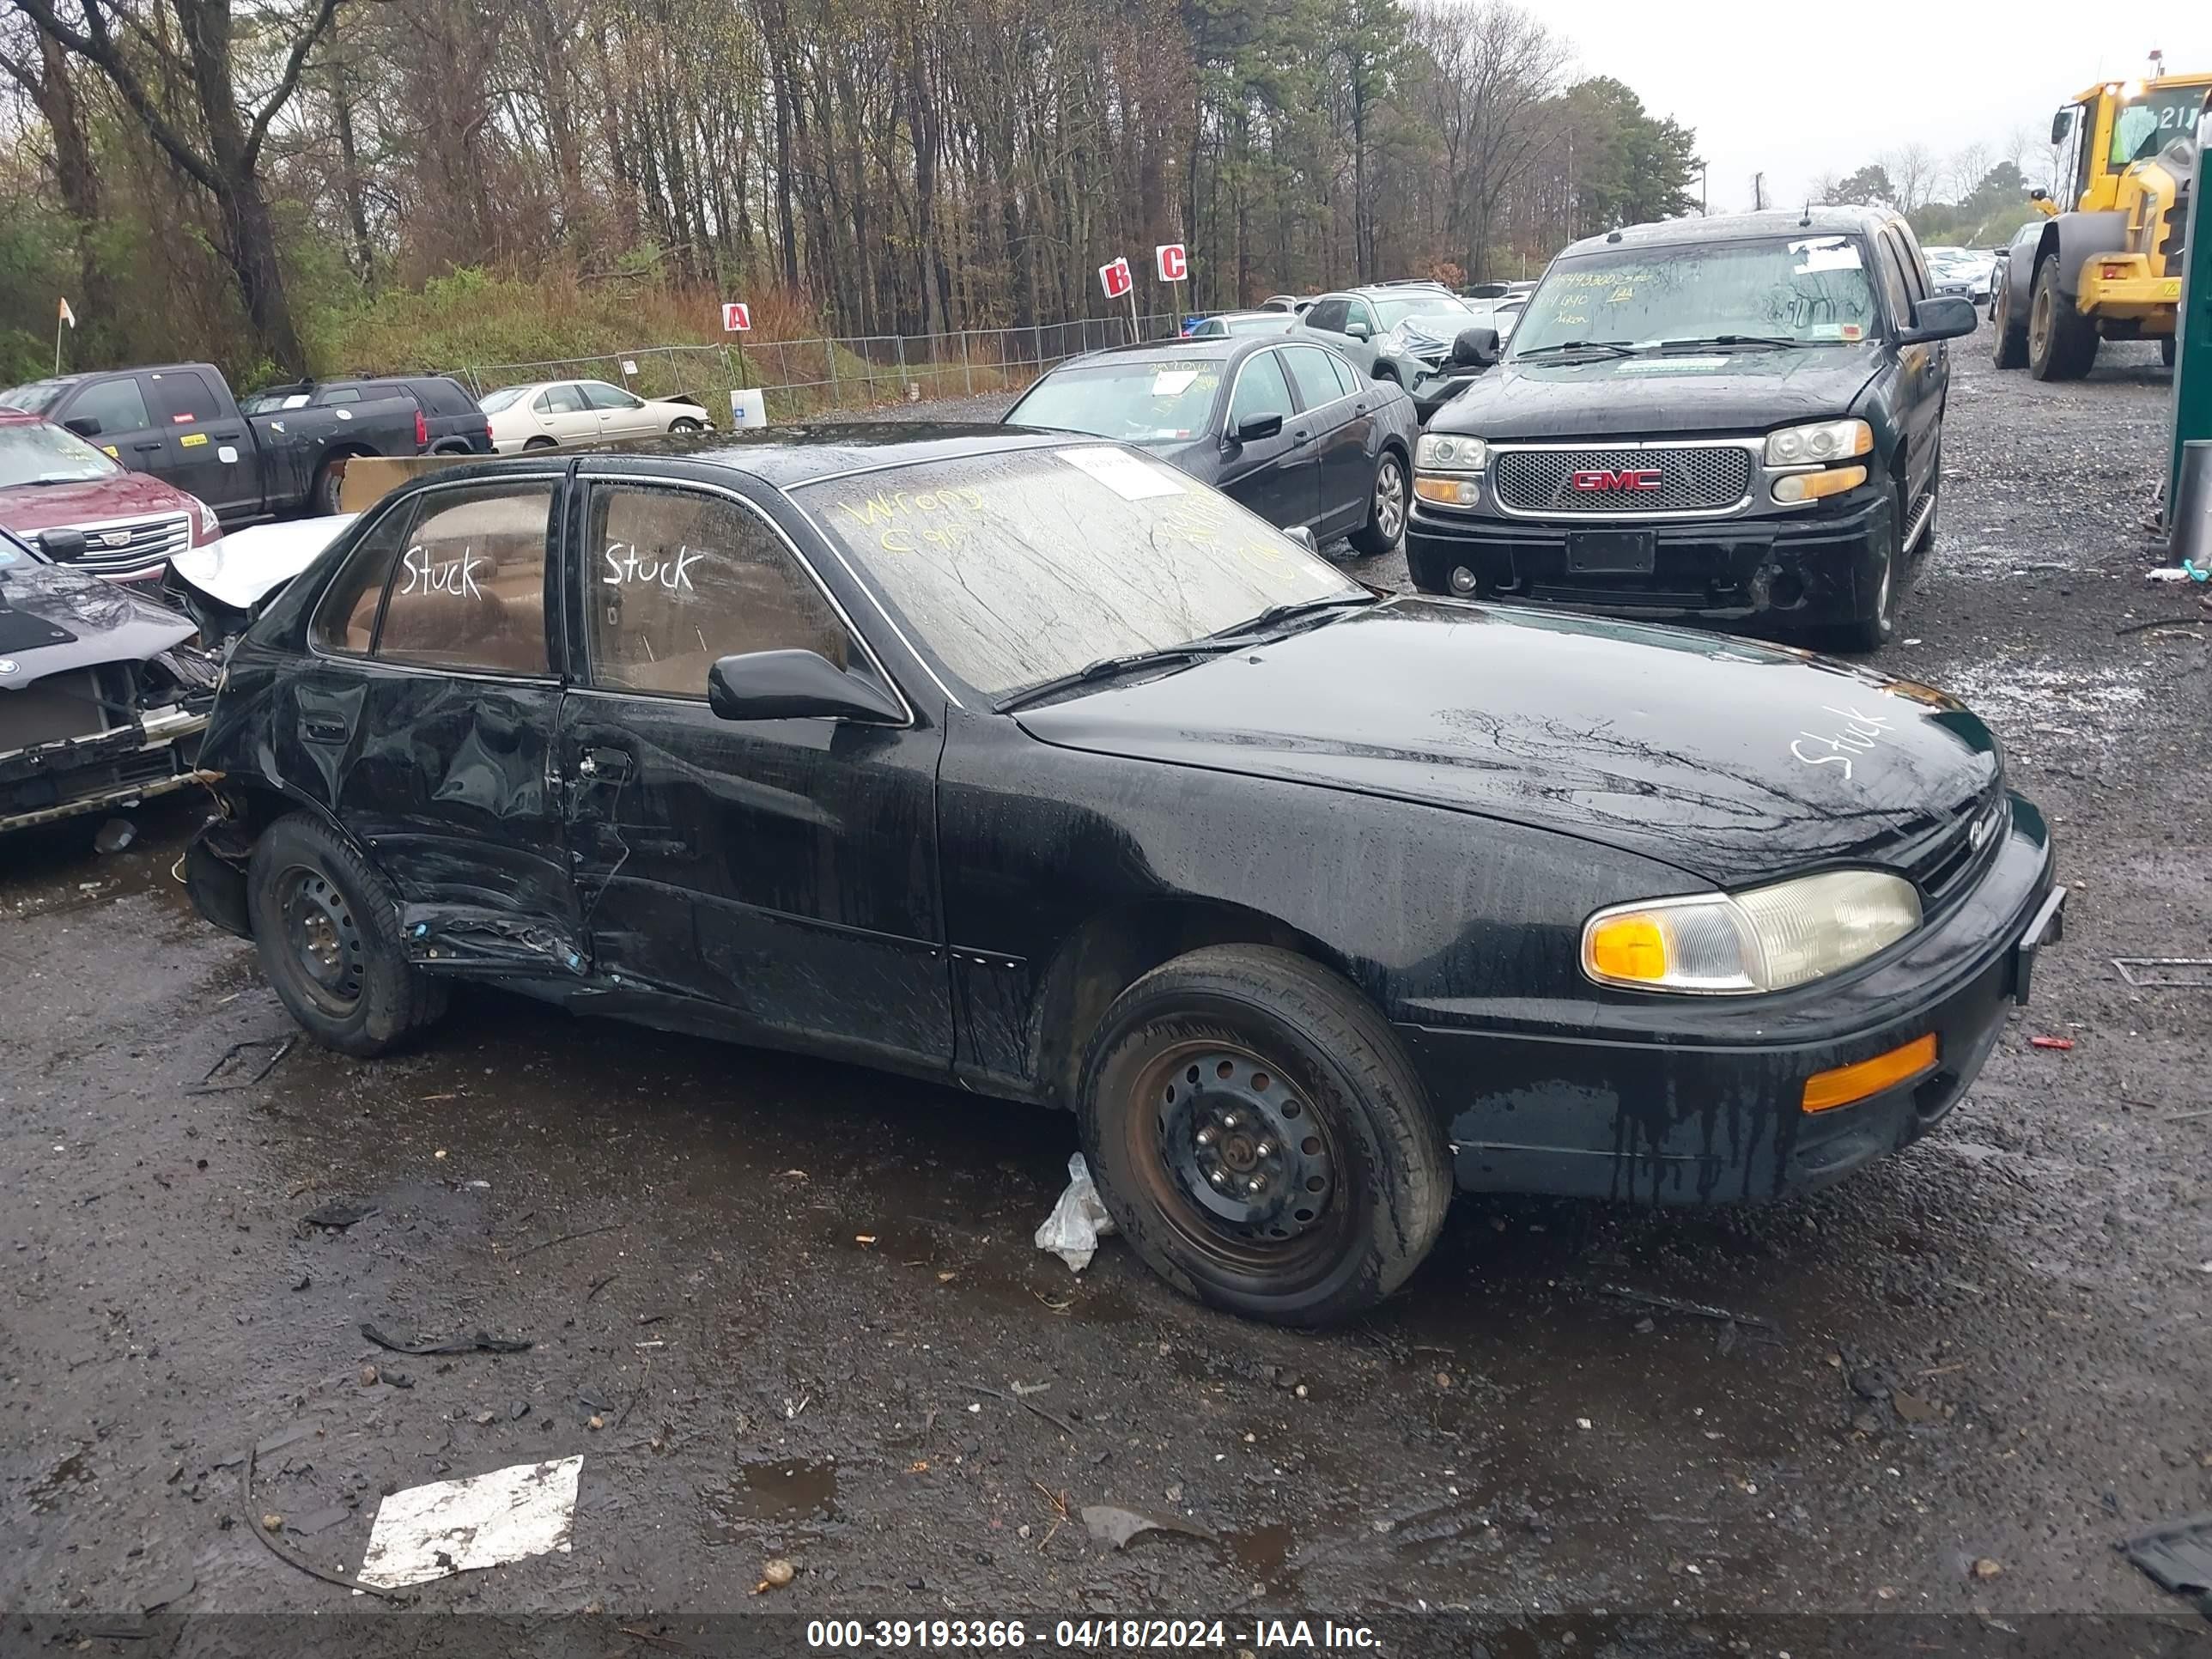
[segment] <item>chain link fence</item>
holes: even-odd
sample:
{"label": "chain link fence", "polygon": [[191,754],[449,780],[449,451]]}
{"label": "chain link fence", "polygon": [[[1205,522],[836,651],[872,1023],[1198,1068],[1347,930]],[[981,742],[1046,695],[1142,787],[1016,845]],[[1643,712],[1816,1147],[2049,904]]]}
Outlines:
{"label": "chain link fence", "polygon": [[[1058,362],[1132,339],[1133,322],[1124,316],[1083,319],[1034,326],[963,331],[918,336],[890,335],[707,345],[656,345],[580,358],[462,367],[436,371],[452,374],[480,398],[504,386],[550,380],[597,380],[624,386],[641,398],[691,397],[703,404],[717,427],[732,421],[730,392],[742,388],[761,391],[770,424],[785,424],[836,412],[1019,391]],[[1180,314],[1158,312],[1134,319],[1135,338],[1172,338],[1180,331]]]}

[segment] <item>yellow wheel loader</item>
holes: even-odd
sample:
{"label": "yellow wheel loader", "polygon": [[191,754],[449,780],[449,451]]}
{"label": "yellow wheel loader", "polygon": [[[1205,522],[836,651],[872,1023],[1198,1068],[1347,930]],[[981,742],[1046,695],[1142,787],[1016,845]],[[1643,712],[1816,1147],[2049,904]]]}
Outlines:
{"label": "yellow wheel loader", "polygon": [[2037,236],[2023,232],[1999,258],[1992,346],[1998,368],[2026,367],[2040,380],[2076,380],[2089,372],[2101,339],[2160,339],[2166,363],[2172,364],[2191,191],[2197,177],[2200,120],[2212,89],[2212,73],[2104,82],[2086,90],[2056,114],[2051,142],[2062,146],[2070,206],[2032,191],[2034,206],[2046,217]]}

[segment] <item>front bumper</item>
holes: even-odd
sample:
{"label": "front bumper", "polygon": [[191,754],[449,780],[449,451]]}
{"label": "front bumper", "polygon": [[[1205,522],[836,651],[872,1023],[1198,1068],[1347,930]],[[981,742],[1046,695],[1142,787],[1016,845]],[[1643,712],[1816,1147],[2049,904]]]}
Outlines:
{"label": "front bumper", "polygon": [[[1582,1032],[1477,1030],[1402,1022],[1396,1027],[1446,1124],[1462,1189],[1534,1193],[1668,1204],[1765,1200],[1823,1186],[1925,1133],[1961,1099],[2003,1031],[2008,1009],[2027,996],[2038,951],[2061,935],[2065,889],[2056,885],[2048,832],[2038,811],[2014,796],[2006,838],[1974,887],[1893,956],[1841,981],[1763,998],[1705,999],[1606,994]],[[1881,1055],[1932,1031],[1938,1042],[1936,1070],[1849,1105],[1810,1114],[1801,1108],[1807,1078]]]}
{"label": "front bumper", "polygon": [[174,707],[146,713],[137,724],[87,737],[40,744],[0,756],[0,831],[20,829],[109,808],[133,805],[141,800],[216,777],[197,768],[198,744],[209,722],[206,711]]}
{"label": "front bumper", "polygon": [[[1496,600],[1559,605],[1649,620],[1716,622],[1757,621],[1779,628],[1814,628],[1870,618],[1878,602],[1884,550],[1893,544],[1894,512],[1888,493],[1861,489],[1838,508],[1644,524],[1616,518],[1582,522],[1512,519],[1436,509],[1416,499],[1404,539],[1409,574],[1422,592]],[[1656,540],[1652,570],[1632,574],[1582,572],[1570,568],[1569,538],[1578,530],[1650,530]],[[1452,574],[1462,568],[1472,572],[1477,586],[1471,595],[1451,585]]]}
{"label": "front bumper", "polygon": [[[2148,275],[2146,260],[2140,254],[2112,258],[2099,256],[2088,259],[2081,273],[2075,302],[2078,311],[2101,318],[2164,325],[2144,332],[2171,332],[2181,295],[2181,277]],[[2130,274],[2106,277],[2100,271],[2100,264],[2124,263]]]}

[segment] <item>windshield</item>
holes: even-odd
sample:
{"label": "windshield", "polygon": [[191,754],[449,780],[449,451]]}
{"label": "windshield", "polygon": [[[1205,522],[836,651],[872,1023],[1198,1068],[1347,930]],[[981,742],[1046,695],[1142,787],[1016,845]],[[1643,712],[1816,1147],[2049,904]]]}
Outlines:
{"label": "windshield", "polygon": [[1009,423],[1086,433],[1140,445],[1186,442],[1206,431],[1224,367],[1224,359],[1180,356],[1147,361],[1111,361],[1055,368],[1036,385],[1006,416]]}
{"label": "windshield", "polygon": [[42,422],[0,425],[0,488],[94,481],[117,474],[125,470],[97,447],[58,425]]}
{"label": "windshield", "polygon": [[531,386],[514,386],[501,389],[488,394],[479,400],[478,407],[487,413],[497,412],[514,404],[532,390]]}
{"label": "windshield", "polygon": [[971,456],[806,486],[793,492],[814,520],[953,673],[987,697],[1041,683],[1108,658],[1167,648],[1235,628],[1273,606],[1364,596],[1365,590],[1245,508],[1162,463],[1113,447],[1089,446]]}
{"label": "windshield", "polygon": [[1512,337],[1516,359],[1546,347],[1583,340],[1639,345],[1734,334],[1815,344],[1854,343],[1878,331],[1875,298],[1857,240],[1848,235],[1808,236],[1601,252],[1564,262],[1549,273],[1523,308]]}
{"label": "windshield", "polygon": [[0,407],[7,407],[33,414],[42,414],[58,402],[70,384],[64,380],[49,380],[18,386],[0,393]]}
{"label": "windshield", "polygon": [[1470,313],[1472,309],[1450,294],[1428,290],[1409,297],[1371,301],[1381,327],[1386,331],[1407,319],[1422,317]]}
{"label": "windshield", "polygon": [[2160,88],[2121,106],[2114,115],[2108,164],[2117,167],[2154,155],[2168,143],[2179,138],[2194,145],[2198,116],[2208,89],[2201,86]]}
{"label": "windshield", "polygon": [[1267,313],[1256,315],[1217,319],[1221,322],[1225,331],[1233,335],[1287,332],[1294,319],[1288,313]]}

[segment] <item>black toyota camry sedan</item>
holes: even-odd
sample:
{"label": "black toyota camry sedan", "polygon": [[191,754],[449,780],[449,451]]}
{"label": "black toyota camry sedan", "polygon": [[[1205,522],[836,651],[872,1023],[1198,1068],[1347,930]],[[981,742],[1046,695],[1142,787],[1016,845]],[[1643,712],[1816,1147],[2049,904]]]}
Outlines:
{"label": "black toyota camry sedan", "polygon": [[202,754],[227,810],[186,854],[192,897],[210,921],[253,939],[277,994],[319,1041],[369,1056],[422,1035],[456,979],[487,980],[587,1012],[822,1054],[1073,1110],[1109,1208],[1139,1255],[1179,1288],[1245,1315],[1305,1324],[1347,1316],[1399,1286],[1431,1248],[1454,1187],[1687,1203],[1762,1199],[1819,1185],[1918,1136],[1948,1113],[1986,1057],[2060,913],[2045,820],[2008,787],[1996,743],[1966,707],[1937,691],[1778,648],[1648,626],[1371,592],[1223,495],[1140,450],[1030,432],[854,427],[644,453],[469,463],[410,485],[371,509],[273,602],[234,648]]}
{"label": "black toyota camry sedan", "polygon": [[1340,355],[1313,341],[1264,335],[1141,343],[1092,353],[1054,368],[1028,391],[1005,418],[1010,425],[1088,434],[1140,447],[1228,495],[1279,528],[1310,530],[1319,544],[1344,536],[1361,553],[1381,554],[1395,549],[1406,525],[1410,470],[1419,422],[1413,403],[1397,386],[1364,376]]}

